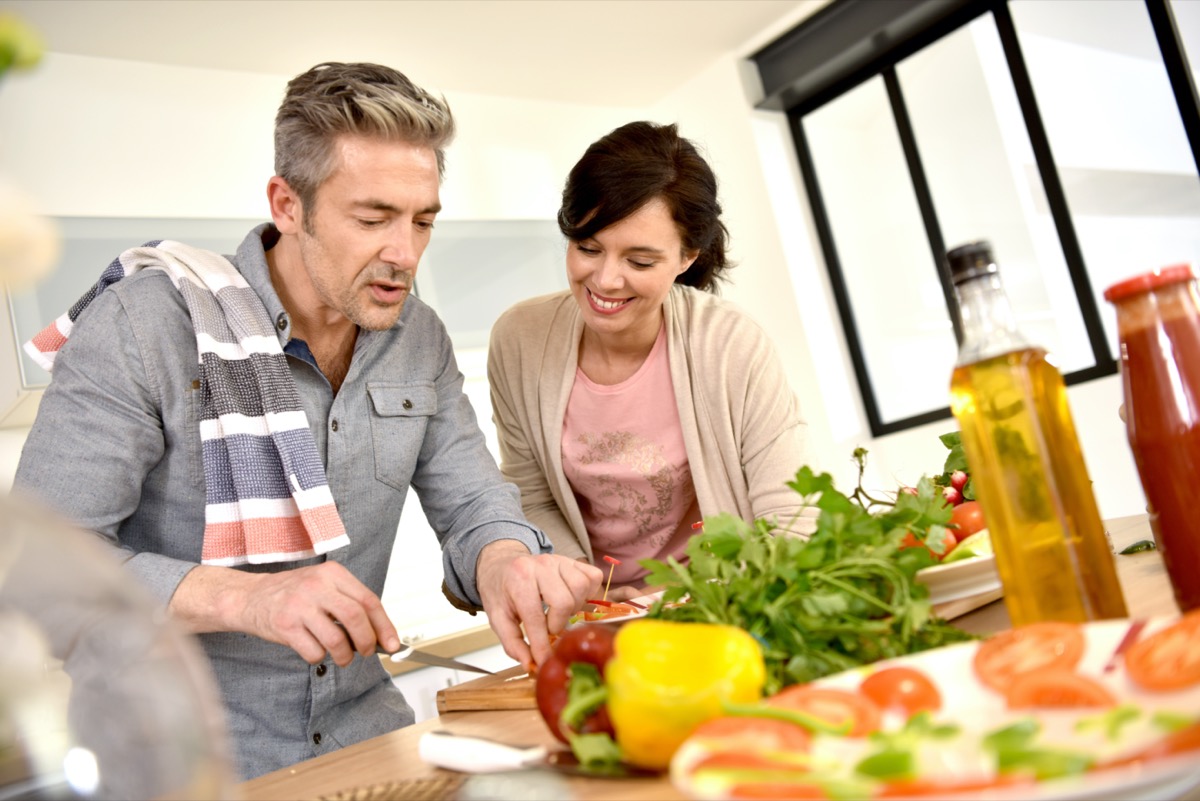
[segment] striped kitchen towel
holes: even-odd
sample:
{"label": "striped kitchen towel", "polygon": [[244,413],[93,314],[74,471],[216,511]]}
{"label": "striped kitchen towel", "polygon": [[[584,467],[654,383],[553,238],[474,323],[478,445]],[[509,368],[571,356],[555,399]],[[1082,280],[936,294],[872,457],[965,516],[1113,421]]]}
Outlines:
{"label": "striped kitchen towel", "polygon": [[200,427],[206,488],[206,523],[202,552],[202,563],[226,566],[294,561],[324,554],[349,542],[333,500],[311,431],[270,318],[259,297],[229,261],[220,255],[164,239],[125,251],[106,268],[99,281],[72,308],[24,346],[33,360],[49,371],[82,310],[108,286],[141,269],[161,269],[169,275],[186,302],[196,334],[200,367],[201,416]]}

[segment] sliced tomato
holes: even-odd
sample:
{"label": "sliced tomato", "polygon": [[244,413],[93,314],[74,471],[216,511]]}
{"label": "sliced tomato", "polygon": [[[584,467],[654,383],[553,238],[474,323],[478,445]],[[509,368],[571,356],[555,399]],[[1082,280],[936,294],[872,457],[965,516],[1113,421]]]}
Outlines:
{"label": "sliced tomato", "polygon": [[1052,708],[1110,708],[1116,706],[1118,700],[1107,687],[1094,678],[1074,672],[1057,668],[1046,668],[1020,674],[1014,677],[1006,693],[1007,705],[1011,709]]}
{"label": "sliced tomato", "polygon": [[770,706],[797,710],[836,726],[849,725],[847,737],[863,737],[879,729],[882,715],[879,707],[874,701],[859,693],[843,689],[805,685],[793,685],[766,699],[765,703]]}
{"label": "sliced tomato", "polygon": [[583,615],[584,620],[590,622],[605,620],[626,616],[638,611],[635,607],[626,604],[610,602],[606,602],[602,605],[594,601],[590,601],[591,604],[597,604],[598,608],[594,610],[584,610]]}
{"label": "sliced tomato", "polygon": [[1084,654],[1085,640],[1081,626],[1075,623],[1057,622],[1039,622],[1018,627],[992,636],[978,646],[973,661],[975,674],[983,684],[1005,695],[1014,677],[1020,674],[1047,668],[1074,670]]}
{"label": "sliced tomato", "polygon": [[784,799],[788,801],[797,800],[822,800],[830,797],[827,791],[820,785],[815,783],[784,781],[766,781],[762,782],[743,782],[732,785],[727,792],[731,799]]}
{"label": "sliced tomato", "polygon": [[1147,690],[1158,691],[1176,690],[1200,683],[1200,609],[1186,614],[1174,623],[1137,642],[1127,650],[1124,660],[1126,672],[1131,680]]}
{"label": "sliced tomato", "polygon": [[709,747],[725,751],[767,753],[778,752],[807,753],[812,739],[809,732],[801,726],[785,721],[767,718],[745,717],[719,717],[704,722],[693,731],[691,739],[704,739]]}
{"label": "sliced tomato", "polygon": [[926,674],[915,668],[904,666],[895,666],[876,671],[867,676],[860,685],[859,691],[882,709],[898,711],[908,717],[924,710],[935,711],[940,709],[942,705],[941,693],[933,682]]}
{"label": "sliced tomato", "polygon": [[980,793],[988,790],[1036,784],[1035,779],[1029,774],[1001,774],[988,778],[954,779],[919,778],[892,780],[887,782],[874,794],[872,798],[891,798],[924,797],[941,798],[957,794]]}

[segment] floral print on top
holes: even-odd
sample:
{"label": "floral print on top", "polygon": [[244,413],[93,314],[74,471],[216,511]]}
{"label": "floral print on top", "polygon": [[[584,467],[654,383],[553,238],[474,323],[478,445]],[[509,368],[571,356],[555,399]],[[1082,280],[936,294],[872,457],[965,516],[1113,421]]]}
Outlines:
{"label": "floral print on top", "polygon": [[698,502],[687,457],[671,378],[664,326],[645,362],[632,377],[616,385],[598,385],[577,369],[563,424],[562,451],[564,470],[579,505],[591,541],[595,563],[601,564],[605,555],[621,561],[612,574],[613,586],[640,584],[647,572],[637,560],[672,556],[683,561],[686,542],[694,532],[691,525],[700,519]]}

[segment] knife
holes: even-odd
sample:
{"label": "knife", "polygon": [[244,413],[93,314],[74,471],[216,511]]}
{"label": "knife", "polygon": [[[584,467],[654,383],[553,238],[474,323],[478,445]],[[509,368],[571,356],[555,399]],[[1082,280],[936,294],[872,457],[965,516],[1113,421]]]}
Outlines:
{"label": "knife", "polygon": [[489,675],[493,675],[495,672],[448,657],[444,657],[418,650],[409,645],[396,652],[389,652],[380,645],[377,649],[377,653],[384,655],[392,662],[397,663],[408,660],[426,665],[473,672]]}
{"label": "knife", "polygon": [[660,777],[661,772],[621,762],[614,765],[591,767],[580,764],[570,750],[551,751],[544,746],[513,746],[478,735],[463,735],[444,730],[431,730],[423,733],[418,742],[419,757],[427,763],[441,768],[467,773],[493,773],[531,769],[542,769],[570,775],[594,778],[619,778]]}

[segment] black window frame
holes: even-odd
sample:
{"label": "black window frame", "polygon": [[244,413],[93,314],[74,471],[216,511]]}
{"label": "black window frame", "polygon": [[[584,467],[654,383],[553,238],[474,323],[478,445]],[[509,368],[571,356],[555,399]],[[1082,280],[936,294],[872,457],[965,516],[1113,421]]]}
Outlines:
{"label": "black window frame", "polygon": [[[1007,0],[835,0],[751,56],[762,84],[763,96],[756,108],[786,112],[802,179],[870,430],[877,437],[952,417],[949,406],[895,420],[883,420],[857,328],[846,279],[839,260],[814,163],[802,123],[805,116],[870,79],[882,77],[930,248],[930,258],[939,280],[957,340],[961,342],[962,326],[945,258],[946,250],[895,68],[899,62],[986,14],[992,14],[999,36],[1093,355],[1094,365],[1064,374],[1065,383],[1072,385],[1115,374],[1119,368],[1110,348],[1064,191],[1038,107]],[[1200,102],[1169,0],[1144,0],[1191,149],[1200,174]]]}

